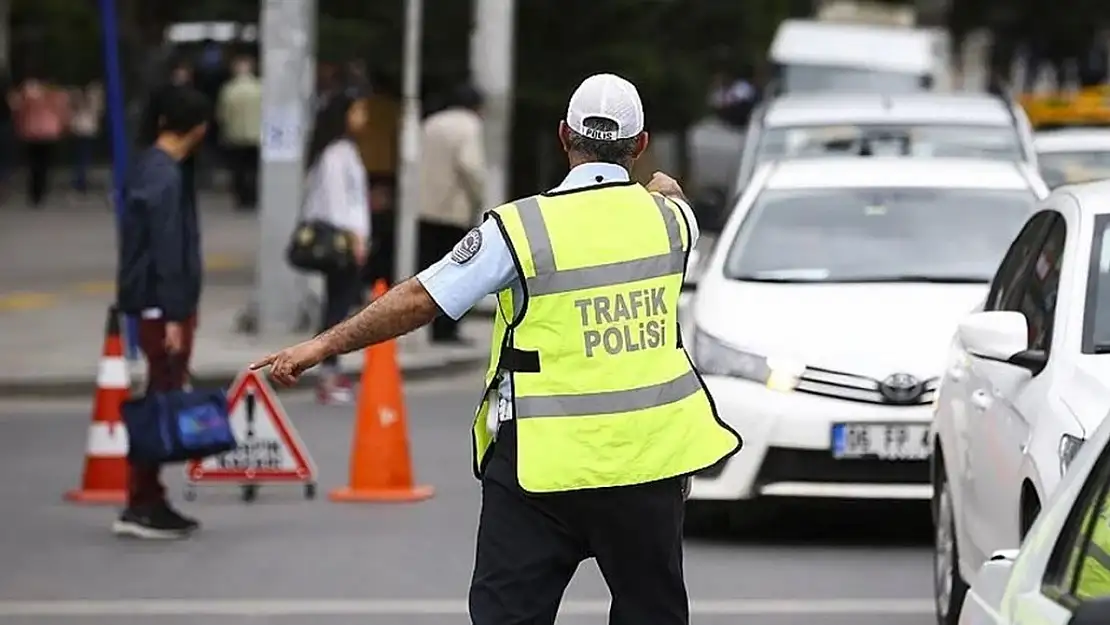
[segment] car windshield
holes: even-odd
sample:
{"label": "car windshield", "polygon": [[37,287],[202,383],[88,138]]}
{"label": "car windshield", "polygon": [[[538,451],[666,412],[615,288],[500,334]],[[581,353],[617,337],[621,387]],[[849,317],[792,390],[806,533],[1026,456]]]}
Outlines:
{"label": "car windshield", "polygon": [[788,158],[819,157],[838,154],[861,155],[893,155],[988,158],[993,160],[1010,161],[1024,160],[1018,134],[1015,129],[1004,126],[971,125],[906,124],[902,125],[822,125],[768,128],[764,131],[756,156],[757,164]]}
{"label": "car windshield", "polygon": [[893,93],[904,93],[919,92],[923,90],[923,76],[911,73],[871,70],[843,67],[796,64],[788,64],[780,67],[780,77],[784,91],[790,93],[795,92],[808,93],[812,92]]}
{"label": "car windshield", "polygon": [[888,188],[772,190],[763,193],[746,216],[728,254],[724,274],[735,280],[774,282],[989,282],[1006,250],[1033,208],[1036,201],[1032,191],[958,189]]}
{"label": "car windshield", "polygon": [[1043,178],[1053,186],[1064,184],[1074,184],[1110,178],[1110,151],[1077,151],[1073,152],[1047,152],[1039,154],[1039,162]]}

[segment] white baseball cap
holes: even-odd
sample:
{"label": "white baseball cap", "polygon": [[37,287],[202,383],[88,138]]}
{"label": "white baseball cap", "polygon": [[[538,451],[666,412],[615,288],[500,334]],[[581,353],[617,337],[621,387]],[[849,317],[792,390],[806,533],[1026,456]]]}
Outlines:
{"label": "white baseball cap", "polygon": [[[575,132],[591,139],[609,141],[633,138],[644,130],[644,113],[642,103],[636,87],[630,82],[614,74],[595,74],[585,79],[570,97],[565,123]],[[583,122],[591,118],[601,118],[614,122],[617,126],[616,131],[603,131],[587,128]]]}

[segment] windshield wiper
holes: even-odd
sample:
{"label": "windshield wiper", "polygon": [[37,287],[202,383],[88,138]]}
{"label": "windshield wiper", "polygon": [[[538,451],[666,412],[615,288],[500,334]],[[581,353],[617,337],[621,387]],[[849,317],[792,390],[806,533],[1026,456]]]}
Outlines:
{"label": "windshield wiper", "polygon": [[1097,355],[1110,354],[1110,343],[1102,343],[1094,345],[1093,349],[1093,353]]}
{"label": "windshield wiper", "polygon": [[807,283],[823,283],[828,281],[824,279],[808,279],[781,277],[772,277],[748,275],[734,275],[729,278],[738,281],[761,283],[796,284]]}
{"label": "windshield wiper", "polygon": [[985,284],[990,282],[989,278],[981,276],[957,275],[948,276],[940,275],[908,274],[880,276],[866,276],[847,278],[834,278],[825,281],[828,282],[853,283],[923,283],[946,284]]}

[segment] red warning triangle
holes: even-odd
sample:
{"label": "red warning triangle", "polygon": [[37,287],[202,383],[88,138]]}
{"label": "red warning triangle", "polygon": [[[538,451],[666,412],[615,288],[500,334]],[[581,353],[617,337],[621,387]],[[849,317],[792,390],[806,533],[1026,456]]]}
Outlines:
{"label": "red warning triangle", "polygon": [[262,375],[255,371],[245,371],[233,382],[228,392],[229,419],[239,445],[236,449],[198,461],[190,461],[186,466],[186,477],[191,482],[257,483],[270,482],[314,482],[318,471],[304,444],[290,422],[275,392]]}

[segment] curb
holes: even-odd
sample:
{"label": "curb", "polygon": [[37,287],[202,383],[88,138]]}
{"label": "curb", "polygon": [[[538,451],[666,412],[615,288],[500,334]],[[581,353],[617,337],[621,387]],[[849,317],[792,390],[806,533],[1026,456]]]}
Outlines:
{"label": "curb", "polygon": [[[46,399],[92,397],[96,390],[95,376],[78,379],[74,378],[10,380],[0,380],[0,397],[7,399]],[[484,354],[448,356],[433,364],[420,364],[400,367],[404,381],[417,381],[455,373],[483,364],[488,356]],[[228,370],[195,371],[192,382],[195,387],[227,388],[242,370]],[[281,393],[309,389],[312,377],[308,376],[297,386],[289,389],[277,387],[273,390]],[[347,367],[345,373],[356,378],[362,373],[358,367]],[[141,375],[139,380],[133,380],[133,388],[142,382]]]}

